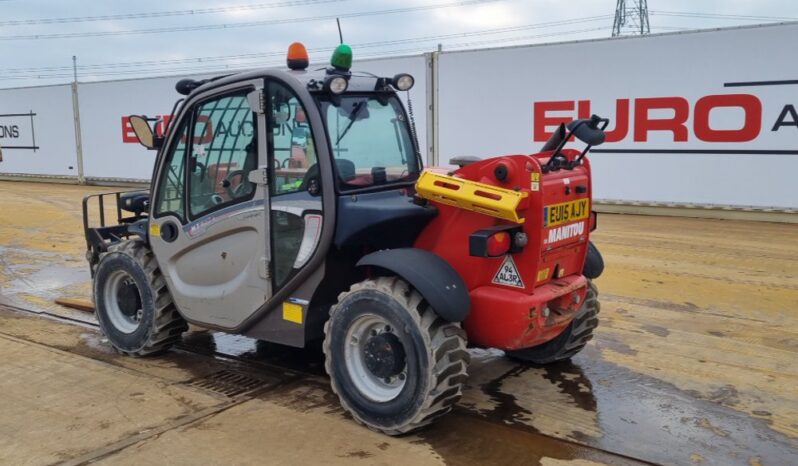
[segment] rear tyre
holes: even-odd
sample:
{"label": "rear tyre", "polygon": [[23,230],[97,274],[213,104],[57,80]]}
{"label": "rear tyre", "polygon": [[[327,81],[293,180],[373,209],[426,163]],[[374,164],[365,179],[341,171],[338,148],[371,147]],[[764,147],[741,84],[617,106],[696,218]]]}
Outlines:
{"label": "rear tyre", "polygon": [[117,351],[132,356],[144,356],[162,353],[179,341],[182,334],[189,327],[177,311],[152,253],[141,240],[131,240],[119,243],[102,256],[96,270],[93,290],[97,316],[102,332]]}
{"label": "rear tyre", "polygon": [[342,406],[358,422],[374,430],[390,435],[399,435],[418,429],[451,410],[462,394],[462,388],[467,378],[467,367],[470,357],[466,349],[466,336],[459,323],[452,323],[439,318],[418,293],[405,282],[395,277],[384,277],[358,283],[339,296],[338,303],[330,310],[330,318],[325,326],[324,350],[326,371],[330,375],[332,388],[339,398]]}
{"label": "rear tyre", "polygon": [[530,348],[505,352],[509,357],[534,364],[548,364],[569,359],[582,350],[588,341],[592,339],[594,330],[598,325],[598,314],[600,310],[600,304],[598,300],[598,291],[592,281],[588,280],[588,288],[585,300],[570,325],[559,335],[546,343]]}

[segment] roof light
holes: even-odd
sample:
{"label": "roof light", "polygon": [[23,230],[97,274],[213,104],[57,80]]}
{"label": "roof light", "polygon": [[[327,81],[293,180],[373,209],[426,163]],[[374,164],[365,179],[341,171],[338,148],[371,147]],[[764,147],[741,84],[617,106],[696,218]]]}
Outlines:
{"label": "roof light", "polygon": [[334,75],[328,77],[324,82],[324,90],[333,94],[341,94],[347,90],[348,86],[348,80],[342,76]]}
{"label": "roof light", "polygon": [[414,84],[414,78],[410,74],[402,73],[403,74],[398,74],[393,77],[392,82],[393,87],[400,91],[406,91],[412,88]]}
{"label": "roof light", "polygon": [[304,45],[299,42],[295,42],[289,45],[287,56],[287,65],[290,70],[305,70],[309,64],[309,55]]}
{"label": "roof light", "polygon": [[347,72],[351,68],[353,57],[352,50],[350,46],[346,44],[341,44],[334,50],[330,64],[337,70]]}

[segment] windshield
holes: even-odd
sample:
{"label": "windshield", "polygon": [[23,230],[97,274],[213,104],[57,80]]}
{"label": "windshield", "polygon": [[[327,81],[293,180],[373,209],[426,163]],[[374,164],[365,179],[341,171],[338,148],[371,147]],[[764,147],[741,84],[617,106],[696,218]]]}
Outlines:
{"label": "windshield", "polygon": [[339,185],[343,189],[356,189],[406,181],[413,181],[418,177],[421,167],[415,152],[405,115],[399,99],[391,95],[349,95],[334,99],[323,97],[320,103],[322,115],[327,127]]}

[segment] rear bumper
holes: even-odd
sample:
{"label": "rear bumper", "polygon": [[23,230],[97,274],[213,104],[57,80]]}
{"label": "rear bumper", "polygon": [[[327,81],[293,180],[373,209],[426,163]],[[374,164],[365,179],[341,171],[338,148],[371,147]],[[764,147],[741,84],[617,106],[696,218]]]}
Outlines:
{"label": "rear bumper", "polygon": [[506,350],[515,350],[536,346],[552,339],[561,333],[573,319],[585,298],[587,279],[579,274],[552,281],[534,290],[534,294],[527,294],[520,291],[514,291],[502,286],[484,286],[473,289],[470,293],[471,301],[471,311],[464,324],[470,342],[482,347],[493,347]]}

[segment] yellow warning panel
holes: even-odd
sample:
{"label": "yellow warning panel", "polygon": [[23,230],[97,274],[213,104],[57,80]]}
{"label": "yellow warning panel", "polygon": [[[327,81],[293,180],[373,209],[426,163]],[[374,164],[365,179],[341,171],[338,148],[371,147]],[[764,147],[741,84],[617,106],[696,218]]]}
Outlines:
{"label": "yellow warning panel", "polygon": [[548,277],[550,269],[548,267],[539,270],[537,276],[537,281],[540,281],[544,280]]}
{"label": "yellow warning panel", "polygon": [[520,217],[517,211],[518,206],[522,200],[528,196],[528,192],[510,190],[490,185],[436,173],[424,170],[416,183],[416,190],[418,195],[429,200],[519,223],[524,223],[524,218]]}
{"label": "yellow warning panel", "polygon": [[299,324],[303,324],[303,307],[298,304],[287,302],[283,302],[283,306],[282,310],[283,314],[283,319],[287,321],[293,322]]}
{"label": "yellow warning panel", "polygon": [[160,225],[156,223],[151,223],[150,225],[149,232],[150,236],[160,236]]}

